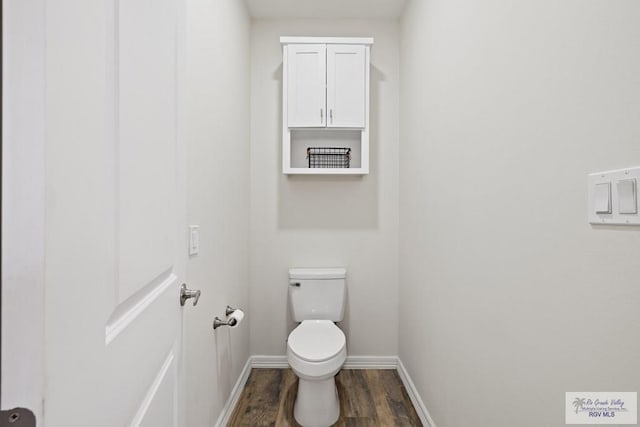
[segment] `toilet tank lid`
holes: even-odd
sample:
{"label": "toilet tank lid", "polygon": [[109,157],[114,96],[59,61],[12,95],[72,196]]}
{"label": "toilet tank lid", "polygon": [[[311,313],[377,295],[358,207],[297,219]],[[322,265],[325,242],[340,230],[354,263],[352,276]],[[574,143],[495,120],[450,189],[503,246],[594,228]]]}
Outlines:
{"label": "toilet tank lid", "polygon": [[289,271],[289,279],[303,280],[316,279],[316,280],[339,279],[344,279],[346,276],[346,268],[291,268]]}

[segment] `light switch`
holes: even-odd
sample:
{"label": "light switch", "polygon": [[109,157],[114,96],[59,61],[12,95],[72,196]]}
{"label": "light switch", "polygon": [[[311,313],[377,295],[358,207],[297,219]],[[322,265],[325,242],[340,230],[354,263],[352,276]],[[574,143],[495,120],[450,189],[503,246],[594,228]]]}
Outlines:
{"label": "light switch", "polygon": [[596,213],[601,214],[609,214],[612,212],[611,205],[611,185],[610,181],[605,183],[601,183],[595,184],[594,193],[594,208]]}
{"label": "light switch", "polygon": [[637,212],[636,179],[625,179],[617,181],[618,203],[618,210],[620,214],[636,214]]}
{"label": "light switch", "polygon": [[189,256],[197,255],[199,251],[199,225],[189,225]]}

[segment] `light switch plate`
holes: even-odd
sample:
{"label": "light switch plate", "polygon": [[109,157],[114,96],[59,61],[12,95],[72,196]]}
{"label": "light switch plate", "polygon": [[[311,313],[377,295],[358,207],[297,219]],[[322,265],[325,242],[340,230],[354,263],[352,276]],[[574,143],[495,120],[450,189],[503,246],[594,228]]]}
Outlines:
{"label": "light switch plate", "polygon": [[199,252],[199,225],[189,225],[189,256],[197,255]]}
{"label": "light switch plate", "polygon": [[[588,214],[589,222],[593,224],[628,225],[640,225],[640,216],[637,209],[637,183],[640,178],[640,167],[628,168],[588,174]],[[606,197],[607,189],[609,198]]]}

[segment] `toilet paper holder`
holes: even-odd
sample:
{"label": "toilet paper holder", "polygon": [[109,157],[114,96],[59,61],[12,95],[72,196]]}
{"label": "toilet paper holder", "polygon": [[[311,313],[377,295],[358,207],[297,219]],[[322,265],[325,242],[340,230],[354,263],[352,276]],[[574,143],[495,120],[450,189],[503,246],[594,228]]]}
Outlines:
{"label": "toilet paper holder", "polygon": [[224,326],[235,327],[241,321],[245,314],[240,309],[232,308],[231,306],[227,306],[225,310],[225,314],[228,319],[224,320],[216,316],[213,322],[213,328],[214,330],[219,327]]}

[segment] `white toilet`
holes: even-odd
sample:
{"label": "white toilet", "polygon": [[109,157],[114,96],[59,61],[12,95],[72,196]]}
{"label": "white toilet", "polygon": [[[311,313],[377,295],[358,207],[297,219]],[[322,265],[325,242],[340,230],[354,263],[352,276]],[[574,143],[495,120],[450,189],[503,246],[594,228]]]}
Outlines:
{"label": "white toilet", "polygon": [[327,427],[336,422],[340,414],[340,406],[334,378],[346,360],[346,339],[344,333],[333,323],[343,320],[346,296],[346,270],[342,268],[295,268],[289,270],[289,294],[293,318],[297,322],[301,322],[289,335],[287,345],[287,356],[289,365],[299,378],[298,392],[294,408],[294,416],[297,422],[305,427]]}

